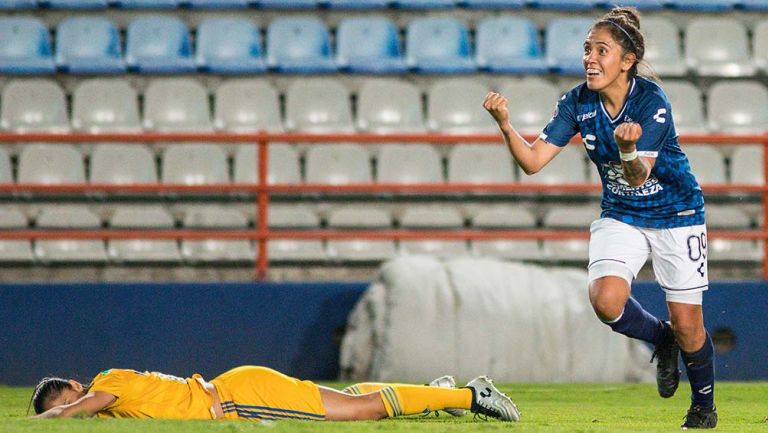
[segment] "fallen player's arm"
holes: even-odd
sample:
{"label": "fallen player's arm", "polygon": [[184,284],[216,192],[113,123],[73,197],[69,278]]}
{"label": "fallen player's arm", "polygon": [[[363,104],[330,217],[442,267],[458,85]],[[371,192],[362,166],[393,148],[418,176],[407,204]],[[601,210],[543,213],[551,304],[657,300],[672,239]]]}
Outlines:
{"label": "fallen player's arm", "polygon": [[112,403],[117,398],[109,393],[98,391],[94,391],[87,394],[74,402],[53,407],[46,411],[33,417],[38,419],[49,418],[78,417],[89,417],[95,414]]}

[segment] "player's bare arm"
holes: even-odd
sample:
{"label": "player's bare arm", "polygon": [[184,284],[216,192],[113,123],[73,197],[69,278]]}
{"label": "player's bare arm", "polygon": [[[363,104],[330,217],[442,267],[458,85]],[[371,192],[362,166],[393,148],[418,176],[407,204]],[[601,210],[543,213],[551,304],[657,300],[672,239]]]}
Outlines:
{"label": "player's bare arm", "polygon": [[512,126],[509,121],[508,102],[506,98],[498,93],[494,92],[489,92],[486,96],[483,106],[496,121],[502,133],[504,140],[517,163],[526,174],[530,175],[539,171],[563,149],[538,138],[532,143],[528,143]]}
{"label": "player's bare arm", "polygon": [[74,401],[70,402],[65,395],[62,401],[57,403],[61,403],[54,406],[42,413],[33,417],[38,419],[47,418],[84,417],[90,417],[109,405],[115,400],[115,396],[108,393],[98,391],[94,391],[87,394]]}
{"label": "player's bare arm", "polygon": [[624,176],[628,183],[633,186],[641,186],[648,178],[655,162],[655,158],[639,157],[637,154],[636,144],[642,135],[642,128],[638,123],[630,122],[619,124],[614,131],[614,138],[620,151],[620,156],[622,161]]}

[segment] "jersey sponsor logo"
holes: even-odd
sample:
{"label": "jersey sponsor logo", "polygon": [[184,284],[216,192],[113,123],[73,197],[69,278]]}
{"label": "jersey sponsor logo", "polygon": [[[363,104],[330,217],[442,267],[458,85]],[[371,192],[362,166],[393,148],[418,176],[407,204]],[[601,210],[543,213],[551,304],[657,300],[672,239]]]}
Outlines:
{"label": "jersey sponsor logo", "polygon": [[630,116],[626,115],[625,114],[624,121],[625,122],[634,122],[634,121]]}
{"label": "jersey sponsor logo", "polygon": [[596,136],[591,134],[586,134],[582,139],[584,145],[587,150],[594,150],[595,146],[594,141],[596,140]]}
{"label": "jersey sponsor logo", "polygon": [[640,186],[634,187],[629,184],[624,177],[623,168],[622,164],[618,162],[603,163],[601,167],[606,183],[606,189],[619,196],[650,196],[658,193],[663,190],[662,186],[654,175],[650,175],[648,179]]}
{"label": "jersey sponsor logo", "polygon": [[653,119],[658,123],[664,123],[666,122],[666,118],[664,116],[667,112],[666,108],[661,108],[657,110],[656,114],[653,115]]}
{"label": "jersey sponsor logo", "polygon": [[595,117],[596,117],[597,111],[598,110],[593,110],[593,111],[577,115],[577,121],[583,121],[591,119]]}

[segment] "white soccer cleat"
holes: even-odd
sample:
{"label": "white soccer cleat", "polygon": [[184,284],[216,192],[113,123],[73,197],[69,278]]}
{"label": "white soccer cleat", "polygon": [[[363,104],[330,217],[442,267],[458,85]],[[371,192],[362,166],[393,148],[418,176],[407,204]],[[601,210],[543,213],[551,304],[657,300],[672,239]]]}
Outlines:
{"label": "white soccer cleat", "polygon": [[[452,388],[456,388],[456,385],[454,377],[449,375],[445,375],[435,379],[429,383],[429,386],[433,387]],[[464,416],[466,412],[465,409],[449,408],[444,411],[453,416],[459,417]]]}
{"label": "white soccer cleat", "polygon": [[508,396],[498,390],[494,385],[491,379],[485,376],[479,376],[468,383],[466,387],[472,389],[473,393],[473,401],[471,410],[473,413],[490,416],[505,421],[519,421],[520,417],[520,413],[517,407]]}

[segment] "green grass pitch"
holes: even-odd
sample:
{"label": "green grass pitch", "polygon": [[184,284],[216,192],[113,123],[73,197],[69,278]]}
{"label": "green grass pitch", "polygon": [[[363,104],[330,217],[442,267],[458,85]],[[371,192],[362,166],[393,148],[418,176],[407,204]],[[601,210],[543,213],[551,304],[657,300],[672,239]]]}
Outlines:
{"label": "green grass pitch", "polygon": [[[501,389],[510,395],[522,410],[522,420],[518,423],[510,423],[474,421],[471,415],[456,419],[442,412],[437,419],[434,415],[406,417],[373,422],[350,422],[342,423],[286,421],[262,423],[245,421],[102,420],[98,419],[33,420],[24,418],[32,388],[0,387],[0,432],[27,433],[88,432],[121,433],[178,433],[299,432],[328,432],[335,433],[371,431],[376,432],[502,432],[673,432],[678,430],[689,404],[687,383],[682,383],[676,396],[665,401],[656,395],[655,384],[625,384],[607,385],[563,384],[501,385]],[[735,383],[722,382],[717,384],[717,403],[720,422],[715,432],[768,432],[768,382]],[[343,384],[326,384],[335,387]]]}

